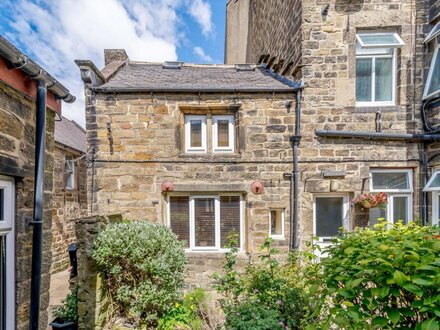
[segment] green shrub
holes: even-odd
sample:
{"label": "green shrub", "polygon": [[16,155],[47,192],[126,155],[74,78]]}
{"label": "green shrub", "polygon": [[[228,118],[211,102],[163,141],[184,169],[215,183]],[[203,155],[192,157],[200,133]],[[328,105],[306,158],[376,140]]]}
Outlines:
{"label": "green shrub", "polygon": [[63,305],[53,311],[53,316],[57,319],[61,320],[65,323],[72,322],[78,322],[78,314],[77,310],[78,306],[78,300],[77,295],[78,291],[78,287],[74,286],[70,293],[69,292],[64,300],[62,300]]}
{"label": "green shrub", "polygon": [[414,329],[431,330],[440,329],[440,232],[438,227],[424,227],[411,223],[407,225],[400,223],[388,227],[384,219],[373,229],[357,229],[352,232],[344,232],[327,251],[329,256],[322,261],[323,270],[322,277],[324,288],[322,295],[321,313],[326,313],[326,318],[321,327],[335,326],[340,329]]}
{"label": "green shrub", "polygon": [[202,330],[202,319],[199,312],[204,309],[207,297],[205,291],[201,289],[195,289],[194,291],[190,292],[184,296],[182,301],[176,303],[172,309],[165,313],[165,315],[159,319],[157,330],[168,330],[181,329]]}
{"label": "green shrub", "polygon": [[179,298],[184,279],[184,270],[186,263],[186,258],[182,244],[168,227],[146,221],[136,221],[109,225],[97,235],[91,255],[104,278],[106,288],[113,302],[121,314],[133,322],[151,324],[155,324],[160,316],[166,311],[170,309]]}
{"label": "green shrub", "polygon": [[280,252],[271,246],[272,241],[269,237],[262,246],[262,250],[266,252],[260,256],[258,262],[248,264],[243,273],[239,274],[235,269],[237,249],[232,248],[226,255],[226,261],[223,266],[224,276],[216,275],[216,289],[223,296],[220,302],[226,316],[226,324],[235,329],[261,329],[250,326],[246,328],[246,324],[251,321],[253,314],[255,319],[263,321],[267,317],[266,322],[272,325],[276,323],[279,328],[298,329],[308,309],[307,296],[302,282],[299,278],[297,258],[292,255],[288,262],[282,263],[275,256]]}
{"label": "green shrub", "polygon": [[251,301],[245,301],[238,305],[226,315],[225,329],[244,330],[284,330],[285,328],[283,323],[280,319],[279,313],[277,310],[269,309],[259,304],[258,301],[253,302]]}

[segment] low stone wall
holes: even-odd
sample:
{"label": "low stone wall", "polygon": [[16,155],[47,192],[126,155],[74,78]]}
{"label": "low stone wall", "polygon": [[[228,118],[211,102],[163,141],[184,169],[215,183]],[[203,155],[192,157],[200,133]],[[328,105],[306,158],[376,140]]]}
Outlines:
{"label": "low stone wall", "polygon": [[75,224],[75,229],[78,246],[77,258],[78,262],[78,284],[79,288],[78,295],[78,323],[79,329],[100,330],[104,327],[106,320],[105,310],[107,305],[107,300],[103,292],[102,281],[97,272],[95,264],[89,255],[93,242],[99,231],[103,229],[108,224],[122,221],[122,215],[109,215],[105,216],[91,216],[77,220]]}

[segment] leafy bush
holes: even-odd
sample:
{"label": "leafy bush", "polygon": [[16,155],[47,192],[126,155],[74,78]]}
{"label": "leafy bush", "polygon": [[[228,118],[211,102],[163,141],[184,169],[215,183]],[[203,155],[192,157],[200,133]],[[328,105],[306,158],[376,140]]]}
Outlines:
{"label": "leafy bush", "polygon": [[438,227],[424,227],[411,223],[407,225],[400,223],[390,226],[383,220],[373,229],[366,228],[344,233],[327,250],[329,257],[322,261],[323,270],[322,277],[324,288],[320,313],[326,313],[326,318],[321,327],[335,326],[341,329],[393,329],[397,328],[430,330],[440,329],[440,231]]}
{"label": "leafy bush", "polygon": [[103,275],[106,289],[121,314],[133,322],[151,324],[155,324],[158,318],[173,306],[180,297],[180,291],[183,285],[186,260],[183,245],[171,231],[168,227],[146,221],[137,221],[125,223],[111,224],[97,235],[91,255]]}
{"label": "leafy bush", "polygon": [[[259,261],[255,263],[249,263],[241,275],[235,269],[237,248],[232,248],[226,255],[226,260],[223,266],[225,272],[224,276],[216,275],[216,290],[222,294],[221,305],[226,315],[226,322],[227,328],[240,329],[275,329],[279,328],[296,329],[300,328],[300,324],[308,308],[306,293],[296,271],[298,267],[297,259],[293,255],[287,263],[282,263],[274,256],[280,252],[272,247],[272,239],[268,238],[262,246],[262,250],[266,252],[259,257]],[[261,322],[265,324],[270,324],[270,327],[259,327],[252,322]]]}
{"label": "leafy bush", "polygon": [[280,316],[277,310],[269,309],[259,304],[258,301],[253,302],[251,301],[246,301],[234,307],[227,315],[225,326],[226,329],[243,330],[249,330],[253,329],[264,330],[285,330],[284,323],[280,320]]}
{"label": "leafy bush", "polygon": [[64,323],[73,322],[78,322],[78,314],[77,310],[78,304],[78,300],[77,295],[78,291],[78,287],[74,286],[70,293],[69,292],[64,300],[62,300],[63,306],[58,308],[53,311],[53,314],[55,318],[60,320]]}

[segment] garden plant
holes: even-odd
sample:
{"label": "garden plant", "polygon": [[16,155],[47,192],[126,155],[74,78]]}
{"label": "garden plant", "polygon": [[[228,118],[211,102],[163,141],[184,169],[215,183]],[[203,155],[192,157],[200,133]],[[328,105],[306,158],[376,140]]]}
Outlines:
{"label": "garden plant", "polygon": [[181,298],[185,272],[186,258],[183,247],[183,243],[171,231],[168,227],[146,221],[127,221],[123,223],[111,224],[99,233],[94,243],[94,247],[91,255],[103,276],[105,288],[117,313],[136,325],[144,325],[153,326],[157,324],[158,319],[174,306]]}
{"label": "garden plant", "polygon": [[359,228],[351,232],[343,232],[327,250],[328,256],[321,261],[322,271],[308,279],[315,293],[320,300],[311,319],[320,319],[319,324],[308,325],[310,329],[327,329],[331,328],[346,329],[407,329],[438,330],[440,323],[440,231],[438,227],[420,226],[415,223],[405,225],[401,222],[391,225],[381,218],[379,223],[373,229]]}

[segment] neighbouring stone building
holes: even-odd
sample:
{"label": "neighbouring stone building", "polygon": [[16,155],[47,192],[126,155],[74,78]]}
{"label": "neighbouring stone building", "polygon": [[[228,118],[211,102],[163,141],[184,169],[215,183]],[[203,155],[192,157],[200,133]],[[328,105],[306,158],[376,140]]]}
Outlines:
{"label": "neighbouring stone building", "polygon": [[62,116],[60,120],[55,121],[55,130],[54,137],[55,141],[54,150],[54,161],[52,211],[52,258],[51,273],[55,273],[66,269],[69,264],[68,246],[76,241],[75,230],[75,219],[79,219],[87,214],[87,184],[86,161],[86,132],[79,124]]}
{"label": "neighbouring stone building", "polygon": [[51,227],[52,215],[51,211],[54,149],[54,129],[56,114],[60,114],[62,99],[68,102],[73,102],[75,98],[69,94],[68,90],[33,61],[27,57],[0,35],[0,264],[0,281],[7,284],[0,291],[1,306],[0,313],[0,329],[29,329],[29,317],[32,250],[32,226],[34,206],[34,191],[36,106],[37,80],[47,83],[46,138],[46,157],[44,191],[44,208],[42,260],[41,275],[42,273],[40,305],[40,329],[45,329],[47,325],[47,308],[49,300],[49,290],[51,255]]}
{"label": "neighbouring stone building", "polygon": [[[438,1],[432,0],[353,0],[322,1],[318,0],[288,1],[275,0],[229,0],[227,4],[227,22],[226,63],[260,63],[290,79],[303,80],[304,86],[301,111],[301,138],[299,150],[300,180],[299,234],[302,241],[310,239],[311,234],[317,234],[322,242],[342,225],[348,229],[361,225],[372,224],[379,215],[390,220],[421,220],[425,223],[438,223],[440,178],[435,173],[440,170],[438,136],[439,130],[438,93],[440,89],[439,26],[440,15]],[[368,211],[350,204],[350,200],[361,192],[385,191],[390,201],[385,211],[374,209]],[[422,108],[431,128],[423,127]],[[433,180],[425,186],[430,176]],[[328,218],[333,215],[333,224]]]}

